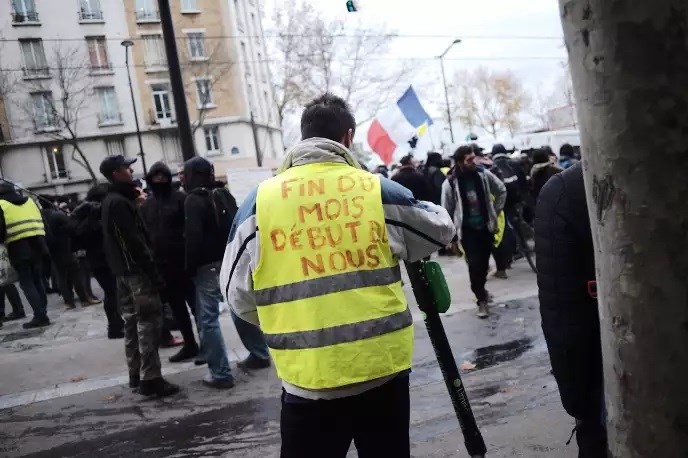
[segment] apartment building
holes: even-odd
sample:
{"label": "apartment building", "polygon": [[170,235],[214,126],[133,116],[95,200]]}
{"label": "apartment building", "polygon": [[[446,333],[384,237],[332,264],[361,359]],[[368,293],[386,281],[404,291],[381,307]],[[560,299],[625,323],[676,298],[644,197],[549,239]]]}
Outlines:
{"label": "apartment building", "polygon": [[[0,0],[0,31],[4,40],[0,49],[0,163],[1,175],[38,192],[53,194],[85,193],[91,178],[82,158],[86,157],[99,179],[98,164],[108,154],[138,155],[140,149],[136,133],[134,103],[140,127],[143,149],[148,167],[157,160],[165,160],[173,169],[183,163],[158,9],[156,0]],[[188,107],[194,130],[196,153],[215,162],[218,176],[224,175],[226,168],[256,166],[256,145],[268,167],[278,162],[283,153],[278,117],[274,106],[259,4],[254,0],[170,0],[183,73]],[[139,176],[144,172],[140,160],[134,168]],[[128,81],[127,67],[133,84]]]}

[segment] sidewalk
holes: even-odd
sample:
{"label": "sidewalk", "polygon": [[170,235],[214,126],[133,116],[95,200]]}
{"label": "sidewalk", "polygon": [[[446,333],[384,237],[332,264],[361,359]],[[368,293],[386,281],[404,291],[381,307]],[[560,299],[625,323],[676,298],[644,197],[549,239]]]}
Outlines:
{"label": "sidewalk", "polygon": [[[0,330],[0,409],[8,408],[114,386],[125,383],[127,379],[123,340],[108,340],[106,336],[106,321],[102,304],[68,311],[61,308],[62,303],[58,295],[50,295],[49,300],[49,315],[53,325],[46,328],[27,330],[20,328],[23,321],[7,322]],[[489,279],[488,289],[495,296],[497,303],[535,295],[534,275],[525,262],[516,262],[508,280]],[[445,316],[476,308],[468,284],[467,267],[462,258],[438,258],[443,266],[452,295],[452,306]],[[249,354],[242,346],[228,313],[223,313],[220,321],[231,361],[236,362]],[[171,365],[166,359],[178,350],[174,348],[160,350],[164,374],[172,374],[197,369],[192,362]],[[422,316],[416,305],[409,283],[406,278],[404,289],[416,322],[422,322]],[[102,293],[94,281],[94,292],[101,298]],[[25,309],[29,312],[28,304],[24,301]]]}

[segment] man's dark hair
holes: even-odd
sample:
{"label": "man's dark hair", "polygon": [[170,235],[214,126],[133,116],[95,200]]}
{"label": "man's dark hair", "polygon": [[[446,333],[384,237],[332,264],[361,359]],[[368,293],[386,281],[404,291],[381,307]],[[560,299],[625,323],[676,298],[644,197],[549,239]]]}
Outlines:
{"label": "man's dark hair", "polygon": [[349,130],[355,131],[356,123],[347,103],[342,99],[330,93],[326,93],[308,104],[307,104],[301,118],[301,129],[302,139],[306,139],[316,137],[326,138],[340,143]]}
{"label": "man's dark hair", "polygon": [[462,145],[458,147],[453,156],[453,158],[456,164],[463,164],[466,156],[470,155],[472,153],[476,153],[475,149],[473,144],[469,144],[467,145]]}
{"label": "man's dark hair", "polygon": [[549,153],[546,148],[538,148],[540,149],[536,149],[533,153],[532,158],[534,164],[539,164],[548,163],[550,154]]}
{"label": "man's dark hair", "polygon": [[570,144],[566,143],[561,146],[560,151],[560,156],[565,157],[574,158],[575,156],[574,147]]}

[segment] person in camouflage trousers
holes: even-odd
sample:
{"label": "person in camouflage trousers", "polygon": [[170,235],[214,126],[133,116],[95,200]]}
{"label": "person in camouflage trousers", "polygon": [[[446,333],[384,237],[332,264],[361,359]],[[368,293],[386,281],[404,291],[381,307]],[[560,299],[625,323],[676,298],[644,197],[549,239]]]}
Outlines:
{"label": "person in camouflage trousers", "polygon": [[146,195],[134,184],[131,165],[137,160],[118,155],[105,158],[100,166],[100,171],[110,182],[107,195],[102,204],[102,217],[104,250],[108,265],[117,278],[117,290],[118,300],[125,324],[125,350],[129,372],[129,384],[143,395],[169,396],[179,392],[179,387],[164,380],[161,375],[161,365],[158,350],[162,320],[162,304],[161,295],[165,294],[163,281],[155,265],[144,225],[136,207]]}

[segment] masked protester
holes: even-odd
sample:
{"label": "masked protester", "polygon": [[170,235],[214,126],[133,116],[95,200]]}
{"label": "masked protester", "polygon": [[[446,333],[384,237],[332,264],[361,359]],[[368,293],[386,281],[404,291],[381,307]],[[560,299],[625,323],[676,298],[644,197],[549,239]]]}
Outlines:
{"label": "masked protester", "polygon": [[549,151],[545,148],[535,150],[533,154],[533,166],[531,170],[531,195],[534,203],[536,203],[542,188],[551,177],[561,172],[561,168],[550,161]]}
{"label": "masked protester", "polygon": [[158,352],[162,322],[162,305],[161,294],[166,295],[165,286],[154,262],[146,230],[137,207],[144,198],[141,191],[133,181],[133,173],[130,167],[136,160],[119,155],[106,157],[100,165],[100,171],[110,184],[102,205],[102,219],[105,255],[110,268],[117,278],[117,289],[120,307],[125,323],[125,350],[129,372],[129,385],[145,396],[168,396],[179,392],[179,387],[162,379],[160,358]]}
{"label": "masked protester", "polygon": [[169,358],[170,363],[181,362],[196,357],[199,351],[193,331],[192,324],[187,308],[187,301],[193,311],[195,307],[194,287],[184,269],[185,254],[184,227],[185,223],[184,204],[187,195],[173,188],[171,170],[163,162],[156,162],[150,169],[145,181],[153,194],[141,205],[141,213],[148,232],[155,262],[165,284],[170,307],[184,339],[184,345],[177,353]]}

